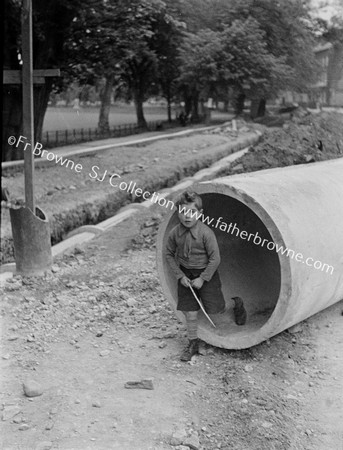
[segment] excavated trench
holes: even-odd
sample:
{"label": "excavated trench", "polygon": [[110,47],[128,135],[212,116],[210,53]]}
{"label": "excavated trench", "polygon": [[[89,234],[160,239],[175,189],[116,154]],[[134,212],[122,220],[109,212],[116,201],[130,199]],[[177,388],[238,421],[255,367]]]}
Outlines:
{"label": "excavated trench", "polygon": [[[111,217],[119,211],[119,209],[132,203],[133,201],[130,195],[122,191],[116,191],[111,194],[104,195],[95,202],[91,203],[87,202],[82,204],[76,204],[67,210],[61,211],[57,211],[49,218],[51,233],[51,243],[54,245],[64,240],[67,234],[75,229],[84,225],[95,225]],[[150,172],[144,175],[141,179],[137,179],[137,184],[144,191],[154,192],[169,187],[173,186],[179,181],[186,177],[190,177],[200,170],[208,167],[212,164],[225,156],[238,151],[249,145],[253,145],[259,140],[260,136],[252,133],[250,135],[240,137],[235,143],[227,143],[216,146],[211,149],[211,153],[203,156],[202,158],[194,159],[184,165],[172,170],[166,170],[157,177],[154,173]],[[13,243],[11,236],[2,236],[1,243],[1,263],[14,262]],[[142,198],[136,198],[134,202],[142,201]]]}
{"label": "excavated trench", "polygon": [[[112,194],[108,194],[93,203],[88,202],[76,205],[68,210],[55,212],[49,219],[51,236],[51,245],[57,244],[65,239],[70,232],[84,225],[95,225],[113,216],[123,207],[142,200],[137,198],[133,203],[128,193],[117,191]],[[150,180],[143,185],[143,190],[153,192],[173,185],[185,176],[184,171],[181,169],[164,178],[152,181]],[[3,236],[1,240],[1,264],[14,262],[14,250],[12,237],[8,236]],[[199,167],[193,168],[187,167],[186,172],[195,173]]]}

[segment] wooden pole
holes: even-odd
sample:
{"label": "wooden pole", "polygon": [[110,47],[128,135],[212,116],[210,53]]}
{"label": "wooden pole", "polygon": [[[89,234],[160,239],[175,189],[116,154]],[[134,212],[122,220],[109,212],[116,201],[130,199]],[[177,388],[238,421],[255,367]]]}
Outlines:
{"label": "wooden pole", "polygon": [[22,9],[22,59],[23,63],[22,72],[23,112],[23,135],[31,145],[24,153],[24,165],[25,187],[25,199],[26,205],[35,215],[34,182],[34,157],[33,153],[34,141],[34,119],[33,96],[33,59],[32,36],[32,0],[23,0]]}

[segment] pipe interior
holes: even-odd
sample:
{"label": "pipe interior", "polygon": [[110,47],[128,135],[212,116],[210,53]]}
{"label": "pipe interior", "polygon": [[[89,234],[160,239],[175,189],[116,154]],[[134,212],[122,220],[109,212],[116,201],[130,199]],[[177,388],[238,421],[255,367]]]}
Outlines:
{"label": "pipe interior", "polygon": [[[215,329],[201,316],[200,321],[201,326],[212,328],[212,331],[220,336],[247,333],[260,328],[268,321],[277,303],[281,287],[281,268],[277,253],[252,242],[252,237],[248,241],[236,236],[237,228],[241,231],[245,230],[249,234],[258,234],[260,238],[274,242],[267,228],[257,215],[246,205],[234,198],[219,193],[207,193],[202,195],[204,214],[213,219],[211,226],[216,235],[221,255],[221,262],[218,270],[221,278],[223,294],[229,309],[227,314],[212,316],[217,326]],[[243,299],[248,315],[247,323],[243,326],[237,326],[234,321],[232,297],[238,296]],[[166,280],[176,304],[177,300],[177,285],[170,269],[165,266]],[[176,212],[169,222],[165,235],[165,243],[170,230],[178,223]],[[237,225],[233,233],[227,231],[230,223]],[[220,223],[217,227],[214,226],[220,216]]]}

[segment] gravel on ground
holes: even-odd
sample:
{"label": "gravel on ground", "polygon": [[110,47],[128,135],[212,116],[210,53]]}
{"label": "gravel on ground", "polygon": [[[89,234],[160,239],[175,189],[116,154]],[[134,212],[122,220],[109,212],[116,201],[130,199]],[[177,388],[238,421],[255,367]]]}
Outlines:
{"label": "gravel on ground", "polygon": [[[55,259],[52,269],[42,277],[27,277],[15,276],[0,285],[1,302],[0,309],[2,346],[1,351],[2,449],[116,450],[213,450],[217,449],[254,450],[337,450],[342,446],[343,338],[343,306],[341,302],[263,343],[248,350],[230,351],[203,344],[199,356],[194,357],[190,363],[181,363],[178,358],[186,341],[185,327],[175,316],[164,296],[156,272],[155,249],[156,233],[165,211],[157,205],[150,210],[138,213],[136,221],[128,220],[111,230],[97,236],[89,243]],[[126,383],[148,380],[153,389],[125,389]],[[135,148],[136,165],[128,175],[136,178],[139,172]],[[335,140],[335,134],[331,131],[325,135]],[[42,181],[41,194],[43,199],[46,192]],[[91,184],[94,189],[101,187],[100,182]],[[104,167],[107,159],[96,161]],[[51,183],[56,186],[61,182],[54,178]],[[74,189],[64,189],[67,197]],[[222,139],[222,131],[218,130],[218,139]],[[272,130],[276,137],[282,131]],[[124,157],[123,167],[130,163]],[[63,196],[57,188],[55,195]]]}
{"label": "gravel on ground", "polygon": [[[179,357],[186,340],[184,324],[178,321],[162,293],[155,267],[155,236],[161,217],[161,206],[154,211],[141,213],[137,222],[126,221],[114,229],[98,236],[89,244],[57,258],[51,271],[41,278],[16,277],[7,281],[1,289],[3,300],[1,309],[3,340],[1,365],[3,448],[34,450],[41,448],[68,450],[165,450],[212,450],[216,449],[255,450],[267,449],[278,450],[337,450],[341,442],[340,425],[342,417],[341,398],[343,390],[342,375],[343,363],[340,349],[343,339],[341,321],[342,302],[310,319],[251,349],[239,351],[222,350],[205,344],[201,345],[201,354],[188,363],[180,363]],[[149,379],[152,390],[126,389],[125,384]],[[24,392],[29,385],[36,395],[31,397]]]}

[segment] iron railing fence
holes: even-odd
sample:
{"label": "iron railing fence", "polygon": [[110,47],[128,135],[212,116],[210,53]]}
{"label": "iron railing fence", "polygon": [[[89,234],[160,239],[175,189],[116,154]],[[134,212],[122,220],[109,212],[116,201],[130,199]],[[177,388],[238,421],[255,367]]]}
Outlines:
{"label": "iron railing fence", "polygon": [[135,123],[131,123],[112,126],[108,131],[102,132],[97,128],[92,128],[70,129],[43,132],[41,142],[45,148],[50,148],[79,143],[116,137],[122,137],[142,133],[148,131],[156,131],[173,127],[178,126],[178,122],[174,121],[170,123],[167,121],[149,121],[147,124],[147,129],[139,126]]}

